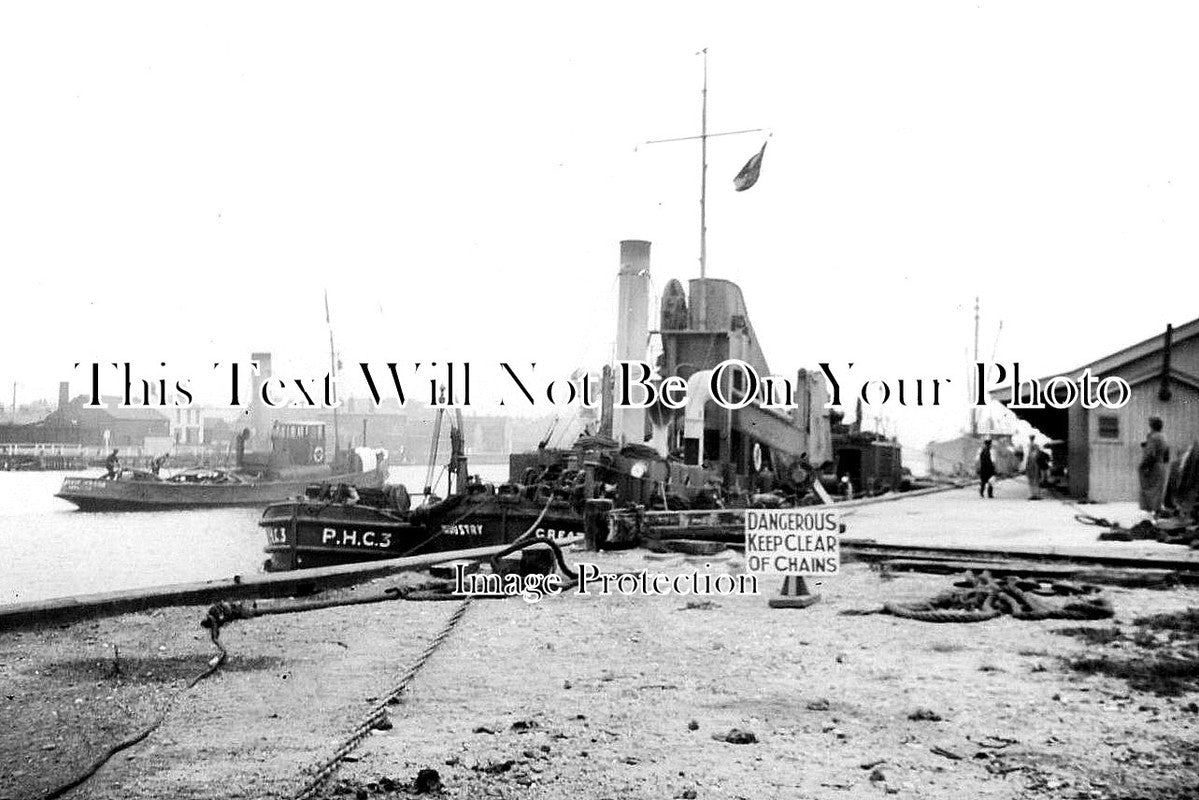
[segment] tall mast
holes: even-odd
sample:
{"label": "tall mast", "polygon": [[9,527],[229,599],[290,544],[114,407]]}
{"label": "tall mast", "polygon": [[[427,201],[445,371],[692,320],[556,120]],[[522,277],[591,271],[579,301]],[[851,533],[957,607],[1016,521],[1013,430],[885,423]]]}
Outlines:
{"label": "tall mast", "polygon": [[706,290],[705,286],[706,270],[706,211],[707,133],[708,51],[705,47],[701,52],[704,58],[701,123],[701,177],[700,218],[700,247],[699,264],[700,268],[699,299],[697,309],[698,325],[701,330],[706,330]]}
{"label": "tall mast", "polygon": [[696,310],[695,318],[700,330],[706,328],[706,294],[704,286],[706,275],[706,188],[707,162],[707,139],[716,137],[758,132],[765,130],[761,128],[721,132],[709,134],[707,128],[708,65],[707,56],[709,51],[705,48],[695,54],[704,57],[701,123],[701,134],[697,136],[686,136],[646,141],[644,144],[655,144],[696,140],[701,140],[701,179],[700,212],[699,298],[692,297],[692,307]]}
{"label": "tall mast", "polygon": [[[329,332],[331,371],[330,370],[331,379],[336,387],[337,365],[328,299],[328,292],[325,288],[324,297],[327,324]],[[336,457],[339,452],[340,446],[338,416],[338,409],[336,403],[333,408],[334,436],[335,440],[334,459],[336,463]],[[334,403],[338,401],[334,396]]]}

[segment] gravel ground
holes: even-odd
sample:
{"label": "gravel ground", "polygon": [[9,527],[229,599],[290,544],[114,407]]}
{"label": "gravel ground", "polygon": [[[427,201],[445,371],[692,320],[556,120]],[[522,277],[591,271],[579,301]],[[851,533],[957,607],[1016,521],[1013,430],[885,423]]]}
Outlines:
{"label": "gravel ground", "polygon": [[[850,564],[820,587],[822,602],[803,610],[769,609],[765,597],[583,597],[569,594],[530,605],[519,599],[476,602],[390,715],[393,728],[372,732],[324,790],[324,797],[407,797],[421,768],[437,770],[443,797],[608,798],[1011,797],[1121,798],[1199,796],[1199,694],[1162,696],[1134,688],[1121,679],[1071,671],[1064,659],[1090,653],[1129,651],[1129,641],[1098,644],[1054,632],[1078,623],[997,620],[973,625],[940,625],[848,612],[878,609],[885,600],[916,601],[948,589],[952,578],[921,574],[882,575],[861,564]],[[214,655],[195,606],[0,636],[0,798],[36,797],[81,770],[114,741],[144,727],[175,697],[164,724],[143,742],[119,754],[71,798],[291,797],[304,783],[304,770],[325,758],[393,685],[454,610],[454,602],[395,602],[237,621],[221,635],[231,657],[219,672],[190,691],[179,691]],[[1141,616],[1199,606],[1199,592],[1109,588],[1119,626]],[[702,571],[705,559],[659,558],[635,552],[573,555],[611,570]],[[716,738],[734,729],[753,733],[756,742],[736,745]],[[716,557],[711,571],[736,570],[736,561]],[[1112,628],[1111,619],[1081,627]]]}

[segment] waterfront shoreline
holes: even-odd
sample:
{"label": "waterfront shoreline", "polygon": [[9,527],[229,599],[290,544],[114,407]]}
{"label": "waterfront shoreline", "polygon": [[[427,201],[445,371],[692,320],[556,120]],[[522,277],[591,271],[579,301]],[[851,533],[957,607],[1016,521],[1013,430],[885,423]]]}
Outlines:
{"label": "waterfront shoreline", "polygon": [[[1003,619],[979,625],[940,626],[883,616],[845,616],[893,601],[910,601],[942,591],[953,578],[923,575],[885,576],[852,563],[819,588],[824,600],[803,611],[769,609],[763,596],[709,598],[562,595],[531,606],[518,600],[476,601],[458,629],[419,675],[408,699],[390,713],[395,729],[373,733],[336,776],[344,787],[412,780],[420,768],[438,769],[449,797],[680,797],[689,789],[706,798],[803,796],[830,797],[885,787],[907,797],[1018,797],[1055,781],[1070,787],[1184,785],[1196,718],[1183,698],[1158,697],[1113,679],[1070,673],[1060,659],[1088,652],[1084,642],[1054,634],[1067,623]],[[300,788],[303,769],[324,758],[416,656],[452,610],[453,604],[396,602],[251,620],[228,626],[221,636],[230,658],[218,675],[184,694],[160,731],[104,768],[86,788],[93,798],[286,796]],[[105,744],[143,724],[214,653],[199,625],[204,609],[194,605],[1,636],[5,714],[15,723],[0,741],[5,757],[0,796],[27,796],[78,770]],[[1099,630],[1149,613],[1181,610],[1199,600],[1195,591],[1110,590],[1117,619],[1084,625]],[[693,559],[630,552],[595,556],[609,570],[693,568]],[[742,746],[711,739],[732,729],[752,730],[759,743]],[[986,759],[975,757],[987,735],[1017,742]],[[911,722],[907,716],[924,707],[943,721]],[[1014,769],[1009,775],[987,771],[994,758]],[[878,760],[882,782],[860,765]],[[115,645],[123,665],[120,677],[113,674]],[[960,762],[935,753],[934,746],[963,757]],[[1152,768],[1134,759],[1153,752]]]}

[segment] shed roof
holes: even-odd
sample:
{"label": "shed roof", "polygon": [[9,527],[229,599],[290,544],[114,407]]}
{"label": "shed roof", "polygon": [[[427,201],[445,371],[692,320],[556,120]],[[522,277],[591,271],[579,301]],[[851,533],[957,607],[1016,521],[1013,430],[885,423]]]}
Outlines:
{"label": "shed roof", "polygon": [[[1159,333],[1123,349],[1073,369],[1064,371],[1056,374],[1067,376],[1076,376],[1089,369],[1094,376],[1102,376],[1110,374],[1129,364],[1160,352],[1164,349],[1164,328]],[[1174,328],[1172,332],[1172,346],[1176,346],[1187,340],[1199,338],[1199,317]],[[1172,365],[1170,371],[1170,378],[1199,388],[1199,377],[1185,372]],[[1124,376],[1132,383],[1139,383],[1154,377],[1161,377],[1160,369],[1147,373],[1143,369],[1133,376]],[[1010,394],[1010,382],[1004,386],[993,390],[989,393],[992,399],[998,400]],[[1040,378],[1038,382],[1044,383],[1056,375],[1050,375]]]}

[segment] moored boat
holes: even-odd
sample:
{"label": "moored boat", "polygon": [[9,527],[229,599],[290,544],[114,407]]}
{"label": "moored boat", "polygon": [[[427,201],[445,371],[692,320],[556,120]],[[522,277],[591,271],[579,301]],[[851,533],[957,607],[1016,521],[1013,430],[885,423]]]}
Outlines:
{"label": "moored boat", "polygon": [[[306,497],[269,506],[259,523],[267,537],[268,569],[284,570],[510,543],[527,532],[558,537],[583,535],[588,500],[605,500],[609,508],[698,509],[772,501],[774,505],[805,502],[806,485],[813,480],[810,458],[821,464],[830,454],[829,427],[823,384],[814,373],[798,372],[795,389],[797,401],[790,413],[771,410],[758,398],[734,413],[716,405],[707,389],[713,369],[723,358],[738,358],[769,375],[738,288],[725,280],[693,284],[692,293],[706,299],[705,317],[688,314],[686,292],[672,281],[663,300],[661,373],[687,379],[693,400],[682,413],[661,409],[612,408],[612,390],[606,387],[598,434],[585,430],[570,446],[554,448],[546,440],[535,450],[510,456],[509,483],[494,488],[468,479],[459,414],[453,416],[446,500],[431,499],[432,466],[426,483],[425,502],[413,510],[406,490],[348,493],[333,485],[312,487]],[[629,309],[648,303],[648,243],[622,243],[621,291],[630,297]],[[638,321],[619,320],[620,340],[630,342],[625,360],[645,358],[636,348],[648,338],[645,315]],[[429,464],[434,464],[443,410],[438,415]],[[727,394],[745,390],[727,377]]]}
{"label": "moored boat", "polygon": [[56,495],[86,511],[137,511],[219,507],[262,506],[302,494],[307,486],[317,481],[328,481],[370,488],[383,486],[388,468],[386,452],[362,448],[337,454],[326,463],[324,423],[277,423],[272,428],[270,454],[240,453],[233,469],[192,468],[165,478],[147,470],[119,469],[113,474],[100,477],[67,477]]}
{"label": "moored boat", "polygon": [[266,531],[268,559],[263,567],[271,572],[511,543],[528,532],[553,538],[571,538],[582,534],[582,486],[571,476],[529,487],[511,484],[495,487],[469,478],[460,411],[454,410],[450,428],[451,455],[447,466],[446,499],[433,495],[433,473],[445,409],[438,411],[429,458],[429,470],[420,506],[412,509],[412,499],[404,485],[364,490],[333,482],[310,486],[303,496],[268,506],[258,524]]}
{"label": "moored boat", "polygon": [[467,491],[408,510],[407,495],[400,486],[374,491],[356,491],[352,502],[327,495],[332,486],[313,486],[306,497],[269,505],[259,523],[266,533],[267,571],[279,571],[474,548],[513,542],[528,532],[558,540],[582,536],[583,517],[576,504],[566,497],[548,497],[544,502],[526,488],[506,484],[500,488],[474,483]]}

